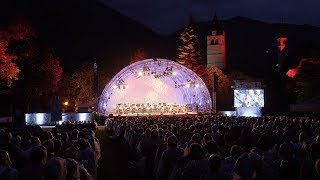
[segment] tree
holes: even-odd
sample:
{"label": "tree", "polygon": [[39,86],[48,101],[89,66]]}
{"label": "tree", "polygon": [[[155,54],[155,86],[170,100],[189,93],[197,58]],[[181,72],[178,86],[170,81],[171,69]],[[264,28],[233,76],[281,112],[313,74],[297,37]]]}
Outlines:
{"label": "tree", "polygon": [[202,79],[206,85],[210,92],[210,94],[212,94],[213,86],[213,80],[214,80],[213,78],[214,68],[210,67],[206,67],[208,68],[205,68],[205,71],[203,77],[202,75]]}
{"label": "tree", "polygon": [[35,32],[30,22],[25,18],[23,14],[18,14],[14,20],[11,23],[8,28],[6,36],[8,40],[13,39],[19,41],[19,40],[24,41],[24,40],[37,37]]}
{"label": "tree", "polygon": [[[94,93],[94,75],[93,66],[89,63],[84,63],[74,71],[72,75],[64,74],[62,80],[60,84],[60,94],[64,100],[68,100],[71,104],[76,105],[78,104],[90,102],[95,100]],[[98,92],[100,95],[102,91],[105,86],[109,80],[108,76],[105,70],[99,68],[98,73]]]}
{"label": "tree", "polygon": [[228,76],[223,73],[222,70],[216,67],[214,67],[214,70],[218,77],[218,91],[217,95],[222,98],[224,98],[228,96],[229,94],[230,96],[231,88],[231,84],[229,79]]}
{"label": "tree", "polygon": [[26,111],[30,111],[30,106],[35,98],[46,96],[50,96],[58,91],[58,84],[63,71],[60,65],[58,58],[53,55],[53,52],[49,52],[52,50],[42,50],[40,48],[35,50],[35,54],[26,60],[20,63],[22,70],[20,74],[20,80],[15,83],[16,87],[16,93],[22,94],[26,107]]}
{"label": "tree", "polygon": [[14,61],[16,58],[16,56],[8,54],[7,51],[8,45],[8,41],[5,39],[4,32],[0,32],[0,74],[0,80],[5,82],[8,87],[10,87],[13,80],[17,80],[19,71],[20,71],[18,67],[15,63]]}
{"label": "tree", "polygon": [[216,74],[218,78],[218,80],[217,87],[218,85],[217,92],[217,97],[216,95],[217,101],[217,107],[220,109],[224,110],[231,107],[231,106],[233,107],[232,101],[233,99],[233,94],[231,89],[231,85],[229,77],[225,74],[224,74],[222,70],[216,67],[214,67],[214,71]]}
{"label": "tree", "polygon": [[213,82],[214,78],[213,76],[215,71],[216,77],[219,79],[214,80],[218,82],[214,85],[218,86],[214,88],[216,88],[217,95],[216,93],[217,107],[220,108],[225,109],[231,105],[232,97],[231,85],[230,80],[228,76],[222,72],[222,70],[216,67],[207,67],[202,77],[203,80],[209,90],[209,91],[212,96],[213,86]]}
{"label": "tree", "polygon": [[43,91],[49,93],[51,92],[54,93],[58,91],[58,84],[60,80],[61,74],[62,76],[63,71],[58,58],[54,56],[53,52],[48,52],[50,53],[45,53],[46,57],[45,56],[45,60],[40,66],[40,70],[42,71],[45,82],[43,82],[44,86],[43,87]]}
{"label": "tree", "polygon": [[177,56],[176,61],[177,61],[181,64],[192,70],[200,76],[204,74],[205,69],[203,65],[202,64],[202,50],[198,34],[198,30],[197,26],[194,22],[193,18],[191,17],[190,17],[188,25],[182,31],[179,36],[180,43],[177,50]]}
{"label": "tree", "polygon": [[20,69],[19,80],[14,83],[14,94],[16,94],[18,101],[23,102],[26,111],[30,111],[30,106],[34,98],[38,98],[41,96],[49,96],[52,94],[57,92],[58,88],[58,84],[61,75],[63,71],[60,65],[59,60],[54,54],[53,50],[44,46],[38,38],[30,23],[25,19],[18,15],[18,18],[11,23],[6,34],[6,38],[8,41],[8,53],[12,55],[16,56],[16,62]]}
{"label": "tree", "polygon": [[79,103],[86,102],[94,100],[93,91],[93,83],[94,77],[93,71],[90,65],[89,64],[85,64],[80,67],[81,68],[76,69],[72,76],[71,81],[70,83],[73,89],[70,91],[73,91],[74,95],[73,101],[74,99],[75,103]]}
{"label": "tree", "polygon": [[38,38],[37,37],[35,32],[31,25],[31,23],[20,14],[12,22],[8,27],[6,33],[5,32],[5,37],[8,43],[8,52],[11,54],[15,55],[17,58],[17,62],[20,66],[24,63],[31,60],[39,53],[39,49],[41,45]]}
{"label": "tree", "polygon": [[146,59],[146,53],[144,49],[142,48],[138,48],[140,49],[136,49],[130,59],[130,64],[132,64],[141,60]]}

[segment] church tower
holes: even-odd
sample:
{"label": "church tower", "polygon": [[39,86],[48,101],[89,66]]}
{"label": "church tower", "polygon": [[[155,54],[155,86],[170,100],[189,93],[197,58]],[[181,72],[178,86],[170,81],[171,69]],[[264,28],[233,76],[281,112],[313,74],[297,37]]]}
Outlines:
{"label": "church tower", "polygon": [[210,26],[209,33],[207,37],[207,67],[217,67],[220,69],[225,69],[226,67],[226,56],[225,37],[225,33],[218,19],[216,14],[215,14],[211,24]]}

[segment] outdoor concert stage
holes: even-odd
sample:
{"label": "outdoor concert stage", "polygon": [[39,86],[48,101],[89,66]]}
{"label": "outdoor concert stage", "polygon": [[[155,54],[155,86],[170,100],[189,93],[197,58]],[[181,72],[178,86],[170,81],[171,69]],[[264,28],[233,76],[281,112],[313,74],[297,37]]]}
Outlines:
{"label": "outdoor concert stage", "polygon": [[105,87],[100,97],[98,110],[99,114],[107,116],[110,114],[117,116],[158,115],[180,115],[187,114],[210,113],[212,109],[212,103],[209,92],[204,82],[191,70],[173,61],[164,59],[147,59],[139,61],[128,66],[121,70]]}
{"label": "outdoor concert stage", "polygon": [[191,112],[187,113],[154,113],[150,114],[146,113],[133,113],[123,114],[125,113],[121,114],[117,114],[116,116],[127,117],[137,116],[138,118],[138,116],[142,117],[149,116],[190,116],[199,115],[198,113],[194,112]]}

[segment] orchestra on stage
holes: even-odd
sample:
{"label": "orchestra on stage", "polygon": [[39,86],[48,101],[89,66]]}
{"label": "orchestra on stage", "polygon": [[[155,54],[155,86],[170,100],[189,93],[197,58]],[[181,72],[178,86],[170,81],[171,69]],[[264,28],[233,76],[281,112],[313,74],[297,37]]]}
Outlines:
{"label": "orchestra on stage", "polygon": [[139,114],[176,114],[188,113],[197,112],[197,107],[194,107],[194,105],[180,105],[176,104],[160,103],[123,103],[125,104],[120,103],[122,104],[117,104],[114,113],[120,115]]}

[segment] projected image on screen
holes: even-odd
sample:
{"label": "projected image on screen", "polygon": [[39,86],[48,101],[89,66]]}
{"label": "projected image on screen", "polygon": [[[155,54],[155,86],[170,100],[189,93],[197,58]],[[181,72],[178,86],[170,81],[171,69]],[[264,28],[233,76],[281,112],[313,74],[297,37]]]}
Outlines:
{"label": "projected image on screen", "polygon": [[244,89],[240,90],[234,90],[234,107],[264,107],[264,90],[262,89]]}

